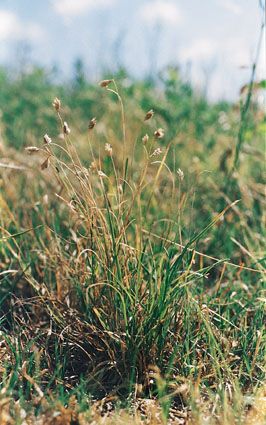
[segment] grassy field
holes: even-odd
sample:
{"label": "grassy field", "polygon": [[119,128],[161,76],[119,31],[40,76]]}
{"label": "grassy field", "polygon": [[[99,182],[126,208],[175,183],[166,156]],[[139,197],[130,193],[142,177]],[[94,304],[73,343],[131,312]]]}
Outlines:
{"label": "grassy field", "polygon": [[57,85],[46,71],[36,68],[12,77],[3,68],[0,73],[0,329],[0,423],[28,425],[93,424],[180,424],[263,425],[266,417],[265,362],[265,243],[264,142],[266,123],[264,114],[256,99],[264,83],[244,86],[239,101],[210,103],[172,68],[166,70],[155,80],[134,81],[122,70],[109,80],[94,84],[88,83],[78,65],[74,78],[63,86]]}

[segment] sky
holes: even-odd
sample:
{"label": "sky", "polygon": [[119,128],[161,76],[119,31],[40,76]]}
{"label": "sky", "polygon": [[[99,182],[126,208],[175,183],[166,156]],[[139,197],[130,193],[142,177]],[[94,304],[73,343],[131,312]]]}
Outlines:
{"label": "sky", "polygon": [[[20,60],[27,58],[35,63],[49,67],[57,64],[62,79],[70,75],[75,58],[83,58],[88,78],[97,79],[100,75],[102,69],[114,69],[123,64],[133,76],[139,77],[160,71],[168,65],[179,65],[185,78],[190,78],[196,86],[202,88],[207,87],[207,94],[212,99],[234,99],[238,96],[240,87],[248,82],[256,52],[263,14],[258,0],[0,0],[0,65],[12,65]],[[262,48],[257,71],[257,79],[265,77],[265,59]]]}

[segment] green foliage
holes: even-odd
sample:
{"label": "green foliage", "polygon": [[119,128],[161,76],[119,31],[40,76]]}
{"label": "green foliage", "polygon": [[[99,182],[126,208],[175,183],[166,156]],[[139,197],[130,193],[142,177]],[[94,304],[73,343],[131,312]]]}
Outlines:
{"label": "green foliage", "polygon": [[[54,75],[41,68],[33,68],[28,72],[13,76],[5,69],[1,69],[0,82],[0,108],[2,112],[3,135],[6,142],[12,146],[18,149],[32,143],[35,139],[40,140],[45,132],[49,130],[50,135],[55,135],[58,129],[55,116],[51,108],[52,99],[56,96],[61,98],[66,106],[66,117],[71,112],[74,121],[78,121],[83,128],[90,118],[95,115],[100,119],[103,113],[101,103],[102,91],[93,84],[87,81],[83,67],[82,61],[78,60],[75,64],[73,79],[68,84],[60,85],[54,83]],[[195,93],[191,85],[183,82],[177,69],[169,68],[159,77],[159,94],[155,83],[149,80],[143,81],[132,80],[123,70],[117,72],[114,78],[118,78],[123,87],[123,97],[125,102],[133,99],[138,102],[143,111],[148,110],[154,104],[156,112],[164,124],[169,129],[168,138],[175,137],[177,131],[186,133],[189,125],[193,124],[194,132],[191,136],[201,139],[209,128],[218,118],[218,114],[221,109],[221,105],[210,105],[204,97]],[[228,111],[229,105],[225,103],[223,109]]]}

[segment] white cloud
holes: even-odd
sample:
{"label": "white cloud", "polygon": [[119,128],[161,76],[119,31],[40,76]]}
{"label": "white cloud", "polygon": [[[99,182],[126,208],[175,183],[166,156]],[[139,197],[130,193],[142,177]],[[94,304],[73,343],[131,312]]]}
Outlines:
{"label": "white cloud", "polygon": [[94,9],[103,8],[107,8],[113,5],[117,0],[53,0],[52,4],[53,4],[54,9],[57,13],[65,18],[69,18],[82,15],[82,14]]}
{"label": "white cloud", "polygon": [[43,32],[41,28],[36,24],[31,23],[27,23],[23,24],[15,14],[9,11],[5,10],[0,10],[0,41],[24,39],[33,40],[38,40],[43,37]]}
{"label": "white cloud", "polygon": [[185,61],[190,60],[194,62],[205,62],[213,59],[220,60],[224,63],[226,62],[235,68],[235,69],[243,65],[250,65],[252,61],[252,53],[245,39],[240,37],[231,37],[218,40],[205,38],[193,41],[190,45],[183,46],[179,53],[180,61]]}
{"label": "white cloud", "polygon": [[149,24],[157,24],[162,23],[174,25],[180,22],[182,18],[181,12],[173,1],[156,0],[145,4],[146,5],[142,6],[139,12],[140,18],[144,21]]}
{"label": "white cloud", "polygon": [[190,60],[197,61],[205,61],[210,59],[217,55],[217,42],[213,40],[209,39],[200,39],[193,42],[188,46],[184,46],[180,51],[179,55],[181,60],[184,61]]}
{"label": "white cloud", "polygon": [[241,15],[243,11],[243,10],[238,1],[234,0],[219,0],[219,2],[220,6],[232,13],[236,15]]}
{"label": "white cloud", "polygon": [[222,52],[227,61],[234,65],[237,68],[243,66],[250,66],[254,60],[254,56],[252,50],[245,39],[238,37],[239,38],[233,37],[225,40],[222,46]]}
{"label": "white cloud", "polygon": [[0,40],[4,40],[10,36],[15,28],[16,28],[17,20],[16,16],[14,15],[10,12],[2,10],[1,12],[0,10]]}

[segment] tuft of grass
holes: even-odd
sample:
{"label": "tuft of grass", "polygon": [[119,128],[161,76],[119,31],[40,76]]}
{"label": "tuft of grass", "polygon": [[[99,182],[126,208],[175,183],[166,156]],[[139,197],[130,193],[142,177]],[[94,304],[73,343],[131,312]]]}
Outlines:
{"label": "tuft of grass", "polygon": [[[181,113],[173,122],[176,88],[190,89],[173,79],[167,81],[163,100],[159,105],[151,104],[145,110],[138,106],[138,87],[133,86],[137,101],[127,109],[115,79],[101,81],[98,92],[109,109],[100,119],[89,117],[86,131],[77,133],[78,119],[57,97],[53,103],[59,128],[59,136],[51,135],[46,127],[43,140],[26,147],[26,153],[6,151],[22,169],[4,167],[1,182],[0,264],[1,268],[0,417],[3,423],[49,423],[53,424],[120,423],[150,423],[233,424],[262,423],[265,412],[265,267],[263,255],[263,197],[260,154],[245,158],[241,169],[230,177],[230,186],[225,185],[229,162],[234,160],[227,151],[233,135],[227,130],[215,135],[217,111],[222,125],[235,120],[234,108],[227,113],[214,106],[209,117],[211,124],[206,135],[202,121],[193,115],[196,109],[188,109],[189,123],[183,123]],[[253,108],[253,131],[256,136],[261,116],[254,101]],[[194,97],[199,109],[207,111],[207,101]],[[150,92],[144,90],[142,102],[146,103]],[[216,138],[222,143],[215,147]]]}

